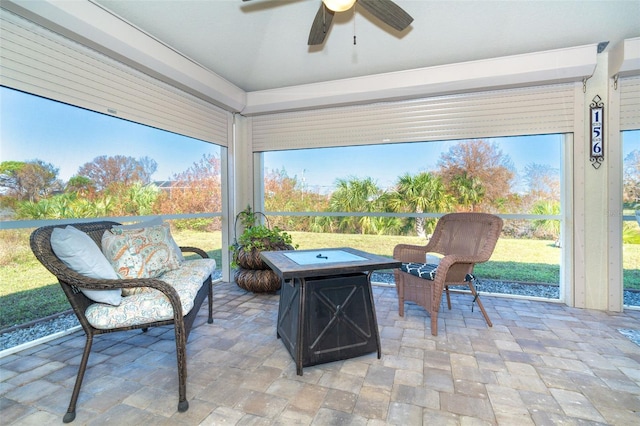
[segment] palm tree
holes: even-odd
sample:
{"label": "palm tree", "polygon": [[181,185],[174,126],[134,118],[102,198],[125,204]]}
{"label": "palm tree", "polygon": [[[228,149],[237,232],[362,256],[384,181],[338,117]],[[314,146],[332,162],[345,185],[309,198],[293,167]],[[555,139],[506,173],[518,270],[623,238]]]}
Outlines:
{"label": "palm tree", "polygon": [[[400,177],[394,191],[389,198],[389,204],[392,209],[397,212],[413,212],[417,213],[432,212],[444,212],[450,210],[453,204],[453,198],[447,193],[446,188],[440,177],[435,176],[427,171],[414,176],[407,174]],[[427,231],[432,232],[435,226],[435,219],[426,220],[425,218],[419,217],[415,219],[415,227],[417,235],[421,237],[426,237]]]}
{"label": "palm tree", "polygon": [[[377,211],[378,201],[381,195],[381,191],[375,183],[370,177],[363,179],[353,177],[348,180],[344,179],[337,179],[336,184],[337,189],[332,194],[329,203],[329,207],[330,211],[339,212],[372,212]],[[365,216],[355,217],[352,216],[339,219],[339,230],[346,232],[357,232],[362,234],[369,233],[377,233],[371,217]]]}
{"label": "palm tree", "polygon": [[129,214],[148,215],[153,213],[153,206],[159,194],[159,189],[154,185],[146,185],[141,182],[135,182],[127,188],[122,197],[123,201],[122,205],[125,212]]}
{"label": "palm tree", "polygon": [[[542,219],[537,219],[533,221],[533,225],[536,230],[540,230],[544,232],[549,233],[556,239],[556,244],[559,244],[560,224],[560,220]],[[556,201],[542,200],[535,204],[532,209],[532,214],[541,215],[558,215],[561,213],[560,208],[560,203]]]}
{"label": "palm tree", "polygon": [[475,211],[473,207],[481,202],[486,192],[485,188],[477,177],[469,177],[465,171],[461,174],[454,177],[451,182],[452,190],[457,196],[458,202],[461,206],[469,207],[471,212]]}

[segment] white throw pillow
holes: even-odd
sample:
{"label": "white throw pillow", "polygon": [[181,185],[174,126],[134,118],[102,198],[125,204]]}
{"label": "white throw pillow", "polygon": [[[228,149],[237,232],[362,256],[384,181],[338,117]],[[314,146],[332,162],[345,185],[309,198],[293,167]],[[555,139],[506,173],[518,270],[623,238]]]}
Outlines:
{"label": "white throw pillow", "polygon": [[[51,245],[54,252],[59,259],[68,267],[78,273],[85,276],[96,279],[118,279],[120,278],[95,242],[85,233],[72,226],[68,226],[65,228],[56,228],[52,231],[51,238]],[[107,290],[94,290],[79,288],[89,298],[94,301],[118,306],[121,302],[121,289]]]}
{"label": "white throw pillow", "polygon": [[436,253],[427,253],[425,258],[426,262],[425,263],[438,266],[441,260],[444,256],[442,254]]}

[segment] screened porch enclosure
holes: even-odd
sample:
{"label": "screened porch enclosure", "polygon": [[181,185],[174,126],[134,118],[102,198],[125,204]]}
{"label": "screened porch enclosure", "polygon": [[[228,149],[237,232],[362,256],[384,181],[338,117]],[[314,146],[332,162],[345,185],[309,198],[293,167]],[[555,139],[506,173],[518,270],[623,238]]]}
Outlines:
{"label": "screened porch enclosure", "polygon": [[[265,211],[266,190],[263,183],[264,155],[281,150],[294,150],[412,143],[516,137],[527,135],[561,135],[560,151],[561,213],[542,217],[560,223],[561,249],[559,279],[562,300],[569,305],[616,311],[623,309],[623,265],[622,221],[629,222],[625,214],[608,214],[603,221],[599,194],[606,194],[607,212],[620,212],[622,179],[611,178],[622,162],[621,131],[638,129],[638,72],[632,65],[635,38],[612,49],[610,62],[598,54],[595,44],[535,55],[545,68],[525,73],[525,81],[513,82],[520,72],[531,67],[529,56],[497,58],[491,63],[508,65],[506,74],[484,81],[473,77],[470,64],[452,64],[462,75],[459,80],[441,81],[433,87],[412,86],[423,91],[399,100],[395,96],[320,104],[306,108],[288,108],[274,100],[270,110],[262,103],[259,113],[233,106],[232,98],[258,103],[269,99],[228,87],[229,98],[215,98],[225,90],[202,86],[202,74],[170,50],[158,50],[176,60],[171,70],[164,64],[153,70],[136,65],[136,58],[124,58],[95,40],[86,44],[87,38],[73,36],[73,31],[59,31],[59,26],[46,24],[33,9],[27,14],[12,3],[2,8],[2,67],[0,84],[9,88],[214,144],[219,149],[221,201],[219,210],[203,212],[181,212],[171,219],[200,219],[208,214],[221,218],[221,279],[231,279],[227,246],[233,242],[232,218],[248,204]],[[607,124],[607,175],[591,167],[585,147],[588,136],[584,118],[592,97],[606,94],[611,120]],[[126,31],[119,42],[136,44],[140,37]],[[425,77],[435,70],[415,70]],[[87,17],[89,25],[101,26]],[[168,74],[180,70],[180,76]]]}

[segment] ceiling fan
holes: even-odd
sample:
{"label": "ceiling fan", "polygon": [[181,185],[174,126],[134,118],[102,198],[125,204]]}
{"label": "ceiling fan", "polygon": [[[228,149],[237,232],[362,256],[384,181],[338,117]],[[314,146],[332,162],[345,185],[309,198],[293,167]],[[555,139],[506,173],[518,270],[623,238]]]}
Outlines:
{"label": "ceiling fan", "polygon": [[335,13],[347,11],[353,7],[356,2],[366,10],[386,24],[399,31],[403,30],[409,26],[413,20],[411,16],[395,3],[391,0],[322,0],[321,4],[312,24],[308,40],[308,45],[319,45],[323,43],[331,25]]}

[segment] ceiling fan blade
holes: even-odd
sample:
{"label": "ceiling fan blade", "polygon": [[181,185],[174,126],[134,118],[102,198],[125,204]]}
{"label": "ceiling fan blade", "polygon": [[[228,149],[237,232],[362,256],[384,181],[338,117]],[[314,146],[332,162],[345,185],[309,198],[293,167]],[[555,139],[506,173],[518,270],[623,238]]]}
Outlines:
{"label": "ceiling fan blade", "polygon": [[401,31],[408,27],[414,19],[411,16],[391,0],[357,0],[357,3],[373,15],[396,30]]}
{"label": "ceiling fan blade", "polygon": [[308,45],[319,45],[323,43],[331,25],[334,16],[334,12],[325,7],[322,2],[318,11],[314,19],[309,35],[308,41]]}

